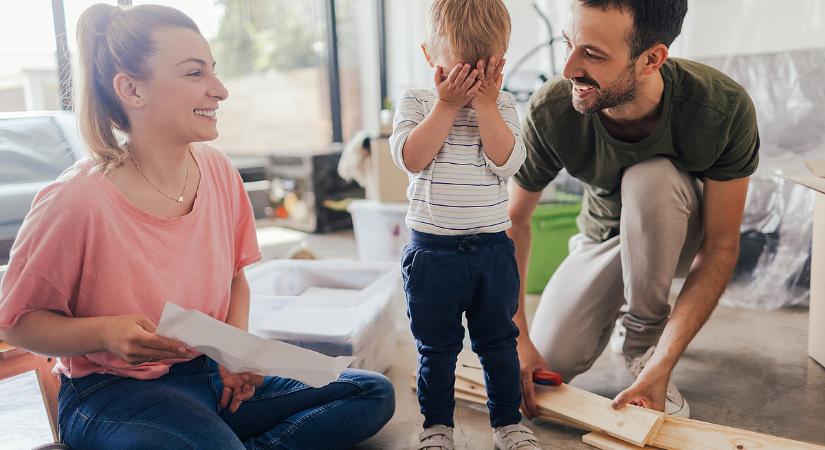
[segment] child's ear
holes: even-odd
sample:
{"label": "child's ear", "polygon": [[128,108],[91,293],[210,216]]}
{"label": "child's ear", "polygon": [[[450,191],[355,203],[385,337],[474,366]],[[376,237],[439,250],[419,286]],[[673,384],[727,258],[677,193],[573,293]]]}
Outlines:
{"label": "child's ear", "polygon": [[436,67],[435,66],[429,54],[428,53],[426,46],[423,42],[421,45],[421,49],[429,66],[432,68]]}

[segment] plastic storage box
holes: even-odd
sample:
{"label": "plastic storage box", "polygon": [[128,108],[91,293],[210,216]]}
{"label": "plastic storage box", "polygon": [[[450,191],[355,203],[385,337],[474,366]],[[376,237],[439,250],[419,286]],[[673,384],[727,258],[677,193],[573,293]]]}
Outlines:
{"label": "plastic storage box", "polygon": [[262,337],[286,342],[323,353],[329,356],[356,356],[352,367],[384,372],[389,366],[396,350],[396,324],[402,316],[400,309],[404,302],[398,263],[368,263],[352,261],[272,260],[253,265],[246,269],[251,291],[249,332]]}
{"label": "plastic storage box", "polygon": [[568,254],[568,240],[578,232],[576,219],[581,209],[581,203],[563,203],[561,204],[543,204],[538,206],[531,219],[532,240],[526,285],[526,292],[533,294],[542,292],[553,273]]}
{"label": "plastic storage box", "polygon": [[348,208],[352,216],[353,225],[359,259],[363,261],[385,261],[400,264],[403,247],[409,240],[409,230],[405,223],[405,218],[408,207],[408,203],[384,203],[367,200],[354,200]]}

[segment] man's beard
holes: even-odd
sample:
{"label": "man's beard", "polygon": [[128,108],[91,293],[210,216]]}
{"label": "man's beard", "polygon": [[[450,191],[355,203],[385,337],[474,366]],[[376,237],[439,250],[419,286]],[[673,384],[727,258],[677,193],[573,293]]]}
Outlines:
{"label": "man's beard", "polygon": [[601,89],[597,82],[588,77],[573,78],[573,81],[577,84],[591,86],[595,88],[595,100],[590,107],[587,104],[587,99],[581,100],[573,96],[572,104],[577,111],[583,114],[588,114],[597,112],[606,109],[619,107],[634,100],[638,94],[639,82],[634,72],[634,60],[628,66],[625,71],[620,74],[618,78],[605,89]]}

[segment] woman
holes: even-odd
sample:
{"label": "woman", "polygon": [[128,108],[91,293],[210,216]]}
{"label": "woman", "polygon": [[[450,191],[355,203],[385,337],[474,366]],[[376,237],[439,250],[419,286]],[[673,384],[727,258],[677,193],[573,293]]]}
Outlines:
{"label": "woman", "polygon": [[204,355],[196,355],[180,343],[154,334],[166,300],[200,311],[241,329],[247,329],[250,293],[242,268],[260,259],[251,207],[237,172],[220,152],[199,142],[217,138],[215,111],[229,93],[213,72],[214,63],[208,44],[190,18],[175,9],[150,4],[127,9],[97,4],[84,12],[78,23],[79,67],[83,70],[78,115],[81,131],[93,157],[77,163],[38,195],[13,247],[0,298],[0,339],[34,352],[60,356],[59,426],[63,442],[80,449],[192,448],[197,449],[290,448],[348,448],[374,434],[389,420],[394,410],[394,391],[385,376],[365,371],[346,370],[337,381],[317,390],[292,379],[231,373]]}

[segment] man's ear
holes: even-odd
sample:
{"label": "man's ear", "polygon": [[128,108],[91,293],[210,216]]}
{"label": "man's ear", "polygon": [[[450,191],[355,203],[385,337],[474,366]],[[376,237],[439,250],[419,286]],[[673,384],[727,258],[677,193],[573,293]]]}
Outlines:
{"label": "man's ear", "polygon": [[131,77],[121,72],[122,73],[117,73],[113,79],[113,86],[115,94],[119,101],[125,106],[136,108],[142,108],[145,103],[140,94],[140,90],[136,81]]}
{"label": "man's ear", "polygon": [[644,52],[640,57],[643,63],[642,72],[643,75],[649,75],[658,72],[661,66],[667,59],[669,55],[668,47],[660,43],[650,49]]}
{"label": "man's ear", "polygon": [[420,47],[428,64],[431,68],[434,68],[435,66],[427,50],[426,45],[427,44],[422,43]]}

